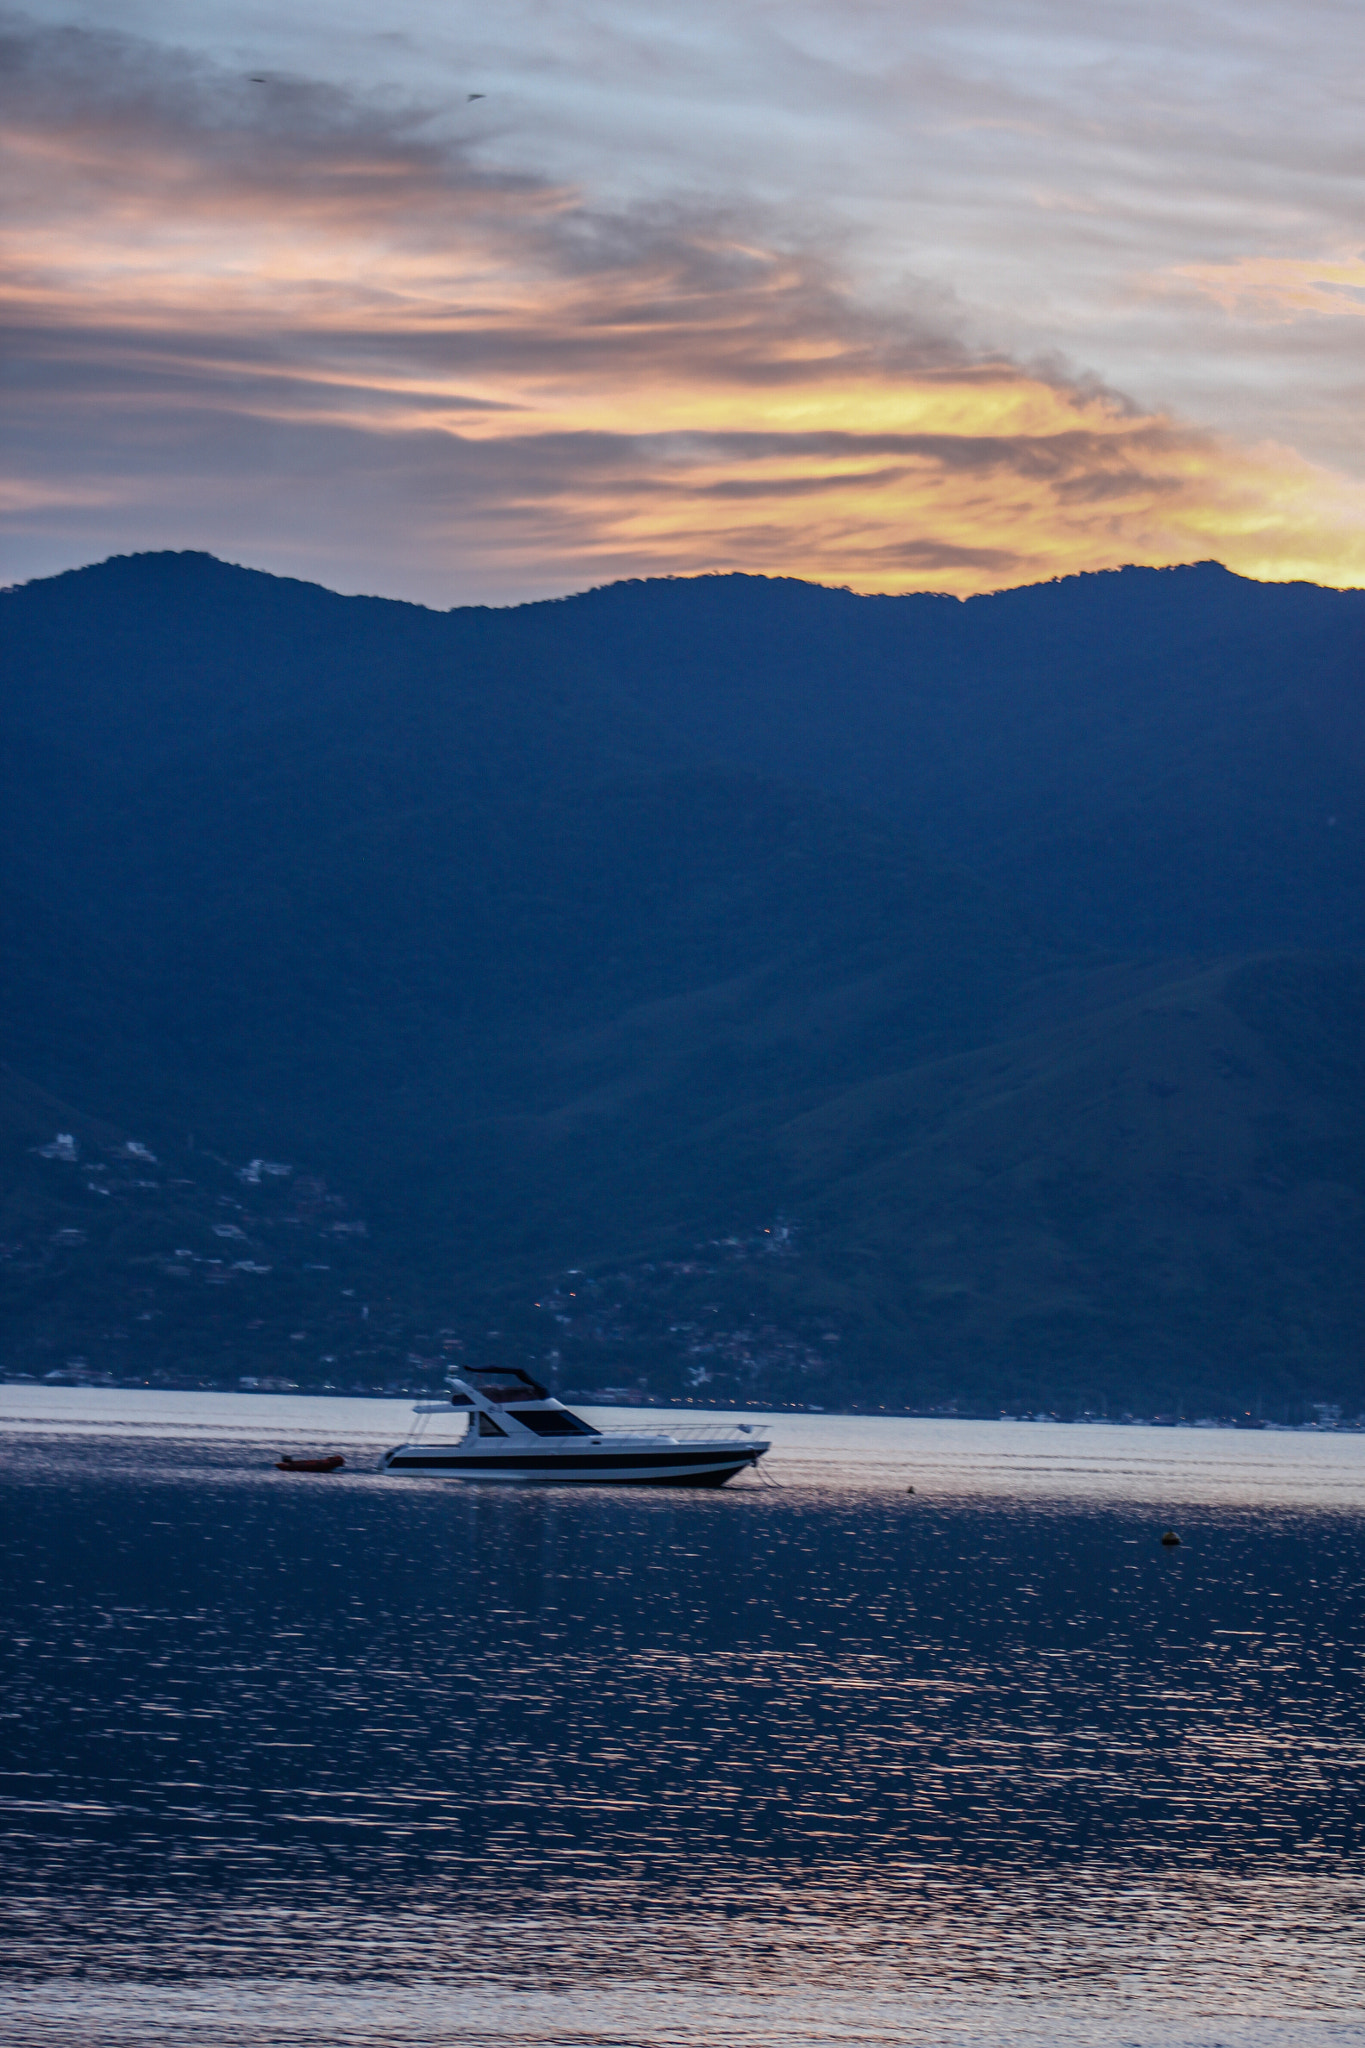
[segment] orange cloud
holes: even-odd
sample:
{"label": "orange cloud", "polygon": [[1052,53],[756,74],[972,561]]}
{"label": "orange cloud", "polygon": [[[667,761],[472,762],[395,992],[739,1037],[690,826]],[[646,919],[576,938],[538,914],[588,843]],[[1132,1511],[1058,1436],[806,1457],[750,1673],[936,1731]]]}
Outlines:
{"label": "orange cloud", "polygon": [[[433,135],[426,111],[380,109],[304,83],[262,96],[183,66],[151,74],[97,59],[105,44],[70,39],[10,108],[0,170],[16,200],[0,240],[11,355],[28,367],[29,418],[10,522],[101,534],[100,507],[120,506],[121,542],[199,544],[276,564],[372,562],[368,580],[424,596],[544,592],[619,574],[740,568],[797,574],[872,590],[978,590],[1090,568],[1216,556],[1245,574],[1365,581],[1361,505],[1346,484],[1279,447],[1240,448],[1079,381],[969,349],[939,315],[860,302],[825,256],[755,215],[726,219],[661,209],[611,215],[548,183],[486,173]],[[1311,286],[1258,272],[1258,290]]]}
{"label": "orange cloud", "polygon": [[1339,260],[1246,257],[1230,263],[1178,266],[1172,274],[1189,281],[1229,312],[1283,320],[1305,313],[1335,316],[1365,315],[1365,258],[1355,256]]}

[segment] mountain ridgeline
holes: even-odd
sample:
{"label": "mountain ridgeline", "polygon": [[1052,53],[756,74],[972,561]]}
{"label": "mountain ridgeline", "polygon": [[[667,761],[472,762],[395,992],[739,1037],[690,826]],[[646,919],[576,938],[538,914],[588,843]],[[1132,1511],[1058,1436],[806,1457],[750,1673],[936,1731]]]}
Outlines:
{"label": "mountain ridgeline", "polygon": [[231,1380],[251,1374],[342,1386],[414,1385],[453,1356],[533,1359],[560,1386],[682,1398],[977,1410],[1308,1414],[1315,1402],[1365,1408],[1365,593],[1247,583],[1215,565],[1094,575],[980,599],[878,598],[743,575],[623,584],[555,603],[445,613],[331,593],[185,553],[123,558],[0,594],[5,669],[0,1134],[8,1369]]}

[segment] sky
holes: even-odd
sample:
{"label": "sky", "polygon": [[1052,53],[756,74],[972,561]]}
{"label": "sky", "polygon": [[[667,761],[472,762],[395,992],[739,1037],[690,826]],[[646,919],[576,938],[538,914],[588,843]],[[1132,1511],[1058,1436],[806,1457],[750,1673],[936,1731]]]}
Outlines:
{"label": "sky", "polygon": [[4,581],[18,581],[138,548],[193,547],[284,574],[441,605],[548,597],[623,577],[743,569],[880,591],[997,589],[1085,569],[1215,558],[1249,576],[1365,584],[1365,9],[1328,0],[1110,4],[1102,0],[408,0],[208,0],[41,3],[0,17],[0,257],[5,281]]}

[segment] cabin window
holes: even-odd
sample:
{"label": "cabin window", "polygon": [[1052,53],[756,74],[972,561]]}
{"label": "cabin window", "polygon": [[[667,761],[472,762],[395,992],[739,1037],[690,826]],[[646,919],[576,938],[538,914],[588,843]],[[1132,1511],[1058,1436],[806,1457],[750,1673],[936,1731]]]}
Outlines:
{"label": "cabin window", "polygon": [[487,1414],[480,1411],[478,1417],[478,1433],[480,1437],[505,1437],[507,1433]]}
{"label": "cabin window", "polygon": [[565,1409],[532,1409],[508,1410],[516,1419],[539,1436],[563,1436],[571,1434],[593,1434],[591,1427]]}

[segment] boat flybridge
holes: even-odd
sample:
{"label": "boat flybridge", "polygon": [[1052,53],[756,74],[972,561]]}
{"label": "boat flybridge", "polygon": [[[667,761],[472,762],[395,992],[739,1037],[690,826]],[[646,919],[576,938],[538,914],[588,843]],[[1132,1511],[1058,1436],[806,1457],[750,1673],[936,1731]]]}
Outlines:
{"label": "boat flybridge", "polygon": [[[753,1435],[751,1424],[723,1425],[716,1433],[685,1436],[599,1429],[569,1410],[522,1370],[515,1368],[466,1368],[448,1381],[450,1399],[416,1404],[413,1412],[421,1418],[408,1441],[384,1454],[382,1470],[454,1477],[548,1483],[720,1486],[744,1468],[754,1467],[771,1446]],[[463,1417],[464,1433],[447,1441],[427,1434],[431,1416]]]}

